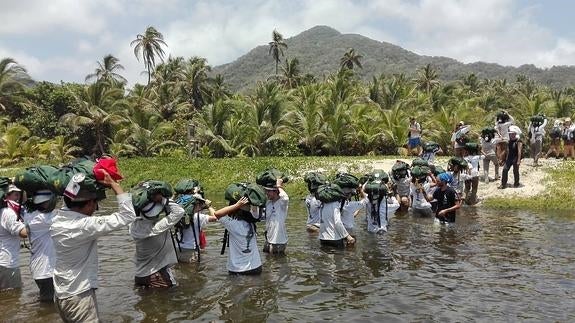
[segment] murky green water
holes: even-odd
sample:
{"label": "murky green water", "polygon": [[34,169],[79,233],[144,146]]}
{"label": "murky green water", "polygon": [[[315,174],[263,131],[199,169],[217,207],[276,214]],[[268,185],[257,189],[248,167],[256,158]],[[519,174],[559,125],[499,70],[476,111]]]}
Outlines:
{"label": "murky green water", "polygon": [[[285,258],[263,257],[264,273],[258,277],[229,277],[226,268],[226,255],[220,256],[222,229],[216,222],[209,227],[207,253],[203,255],[201,264],[178,265],[176,273],[179,286],[171,290],[142,293],[133,288],[133,263],[134,245],[125,229],[99,240],[100,287],[97,293],[101,316],[104,321],[138,321],[155,322],[178,321],[313,321],[327,320],[334,321],[472,321],[575,321],[575,214],[540,214],[467,208],[460,211],[455,228],[435,227],[430,220],[408,216],[394,219],[387,235],[375,236],[365,232],[364,216],[358,217],[356,232],[359,241],[353,249],[342,251],[323,251],[317,239],[306,232],[304,211],[300,201],[292,201],[288,223],[289,253]],[[1,321],[49,322],[58,320],[58,315],[52,307],[39,304],[36,300],[37,288],[29,274],[27,251],[23,251],[22,272],[25,286],[22,293],[0,293]],[[257,238],[261,249],[263,235]],[[263,234],[263,224],[257,230]]]}

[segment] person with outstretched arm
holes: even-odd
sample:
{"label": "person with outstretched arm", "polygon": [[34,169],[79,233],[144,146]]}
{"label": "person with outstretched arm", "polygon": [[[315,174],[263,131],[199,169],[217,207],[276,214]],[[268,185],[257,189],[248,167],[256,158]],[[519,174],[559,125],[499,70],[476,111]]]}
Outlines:
{"label": "person with outstretched arm", "polygon": [[[98,199],[97,194],[81,189],[74,198],[64,197],[65,206],[56,213],[50,231],[56,254],[56,261],[54,271],[55,300],[59,314],[65,322],[99,322],[98,306],[95,291],[98,287],[98,261],[97,242],[99,238],[124,227],[133,222],[136,217],[132,203],[131,194],[125,193],[122,188],[107,172],[103,172],[105,178],[99,182],[105,186],[109,187],[115,192],[118,204],[116,213],[106,216],[93,216],[98,208]],[[72,180],[81,181],[85,178],[74,176]]]}
{"label": "person with outstretched arm", "polygon": [[423,194],[428,202],[437,200],[436,220],[443,224],[450,224],[455,223],[456,214],[456,210],[461,207],[461,199],[454,189],[448,185],[452,179],[451,175],[447,173],[440,173],[437,178],[437,187],[433,193],[434,194]]}

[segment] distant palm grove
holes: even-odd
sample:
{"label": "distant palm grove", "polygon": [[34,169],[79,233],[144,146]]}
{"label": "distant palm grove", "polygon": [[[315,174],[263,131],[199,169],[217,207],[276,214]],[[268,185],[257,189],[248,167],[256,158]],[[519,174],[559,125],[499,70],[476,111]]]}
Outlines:
{"label": "distant palm grove", "polygon": [[339,69],[320,80],[306,72],[306,66],[300,66],[297,57],[291,57],[281,34],[274,30],[269,45],[269,57],[276,65],[275,73],[246,93],[230,93],[221,75],[213,75],[205,57],[165,57],[163,35],[151,26],[131,43],[136,58],[143,64],[148,80],[147,85],[137,84],[130,88],[122,74],[123,67],[115,56],[107,55],[95,64],[95,71],[87,71],[86,84],[37,82],[30,79],[24,67],[11,58],[0,59],[0,165],[11,165],[27,159],[46,160],[61,164],[76,156],[108,154],[119,157],[144,156],[179,156],[191,154],[201,157],[329,155],[397,154],[407,141],[409,117],[414,115],[423,126],[423,141],[436,141],[447,151],[454,125],[461,120],[473,125],[474,133],[493,123],[497,111],[507,110],[524,130],[532,115],[545,114],[549,117],[574,117],[575,88],[553,89],[541,86],[520,74],[513,80],[478,79],[473,73],[456,82],[446,83],[439,82],[439,71],[430,65],[420,67],[416,75],[374,75],[370,82],[362,82],[355,73],[369,53],[359,53],[351,48],[340,56]]}

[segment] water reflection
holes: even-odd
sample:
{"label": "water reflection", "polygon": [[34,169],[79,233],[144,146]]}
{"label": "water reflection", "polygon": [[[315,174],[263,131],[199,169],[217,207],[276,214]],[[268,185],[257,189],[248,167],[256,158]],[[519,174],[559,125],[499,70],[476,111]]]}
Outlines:
{"label": "water reflection", "polygon": [[[571,238],[575,228],[575,216],[571,213],[546,214],[467,208],[460,210],[455,227],[434,226],[432,219],[405,216],[392,219],[389,232],[380,236],[365,232],[365,220],[362,215],[356,222],[357,246],[346,250],[325,250],[320,248],[317,236],[306,232],[303,206],[296,201],[291,206],[288,221],[289,242],[286,257],[263,255],[263,274],[258,277],[241,277],[229,276],[226,269],[227,255],[220,255],[222,228],[216,224],[207,227],[208,245],[200,263],[180,264],[174,269],[179,287],[165,291],[140,291],[133,287],[134,263],[134,245],[126,229],[100,240],[100,287],[97,294],[103,321],[149,322],[214,321],[244,322],[341,320],[384,321],[574,321],[575,303],[572,294],[575,289],[575,240]],[[42,305],[37,301],[37,290],[27,266],[28,254],[24,250],[21,269],[24,283],[23,291],[0,294],[2,321],[50,322],[59,320],[53,307]],[[107,204],[102,204],[102,212],[109,212]]]}

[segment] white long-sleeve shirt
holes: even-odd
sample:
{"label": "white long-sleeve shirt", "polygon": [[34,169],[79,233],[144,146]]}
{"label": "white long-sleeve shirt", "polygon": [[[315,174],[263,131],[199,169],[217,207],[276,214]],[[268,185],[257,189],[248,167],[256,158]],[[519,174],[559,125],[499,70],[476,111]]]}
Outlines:
{"label": "white long-sleeve shirt", "polygon": [[4,208],[0,209],[0,266],[7,268],[15,268],[19,267],[20,245],[20,238],[19,234],[21,230],[25,228],[25,224],[17,220],[17,214],[9,206]]}
{"label": "white long-sleeve shirt", "polygon": [[171,237],[170,230],[183,216],[185,213],[184,209],[178,204],[174,202],[169,202],[168,207],[170,213],[158,221],[155,221],[139,217],[130,225],[130,233],[136,244],[136,253],[135,258],[136,268],[135,277],[145,277],[157,272],[164,267],[173,264],[177,263],[177,258]]}
{"label": "white long-sleeve shirt", "polygon": [[285,244],[288,240],[287,232],[285,224],[288,212],[289,198],[286,192],[281,188],[279,188],[279,199],[275,201],[267,200],[265,209],[266,215],[265,219],[266,225],[266,235],[268,243],[275,244]]}
{"label": "white long-sleeve shirt", "polygon": [[509,140],[509,127],[514,124],[514,118],[510,115],[509,114],[509,119],[507,122],[501,123],[495,122],[495,128],[500,136],[502,140],[507,141]]}
{"label": "white long-sleeve shirt", "polygon": [[29,213],[25,213],[24,218],[25,222],[29,230],[29,238],[31,246],[30,267],[33,279],[44,279],[53,277],[53,272],[56,259],[56,256],[52,239],[50,235],[50,229],[54,216],[54,212],[45,212],[36,211]]}
{"label": "white long-sleeve shirt", "polygon": [[548,122],[549,121],[545,118],[543,122],[540,126],[536,127],[534,126],[532,122],[530,123],[529,127],[529,131],[531,134],[531,138],[529,138],[531,143],[535,143],[537,141],[542,141],[545,135],[545,128]]}
{"label": "white long-sleeve shirt", "polygon": [[[368,204],[367,224],[368,224],[367,228],[368,232],[374,233],[383,232],[387,232],[388,221],[395,212],[401,206],[395,197],[391,197],[387,198],[384,198],[379,206],[379,209],[375,215],[373,214],[371,209],[372,205]],[[375,207],[377,210],[377,201],[373,201]]]}
{"label": "white long-sleeve shirt", "polygon": [[317,200],[314,195],[310,194],[310,195],[306,196],[305,203],[308,215],[307,223],[305,224],[309,225],[313,225],[319,227],[320,225],[320,209],[322,205],[321,201]]}
{"label": "white long-sleeve shirt", "polygon": [[54,270],[54,284],[56,297],[62,299],[77,295],[90,289],[98,287],[98,266],[97,239],[121,228],[134,221],[136,217],[130,192],[117,195],[118,211],[108,216],[89,216],[64,208],[57,211],[50,228],[50,232],[56,253],[56,264]]}
{"label": "white long-sleeve shirt", "polygon": [[367,205],[369,201],[367,197],[366,197],[359,201],[346,201],[343,208],[341,212],[341,220],[345,228],[349,231],[354,229],[355,219],[355,213],[359,210],[363,208]]}
{"label": "white long-sleeve shirt", "polygon": [[341,202],[337,201],[335,202],[327,203],[323,203],[320,209],[320,227],[319,240],[340,240],[348,236],[348,233],[343,224],[341,220],[341,214],[340,210]]}

